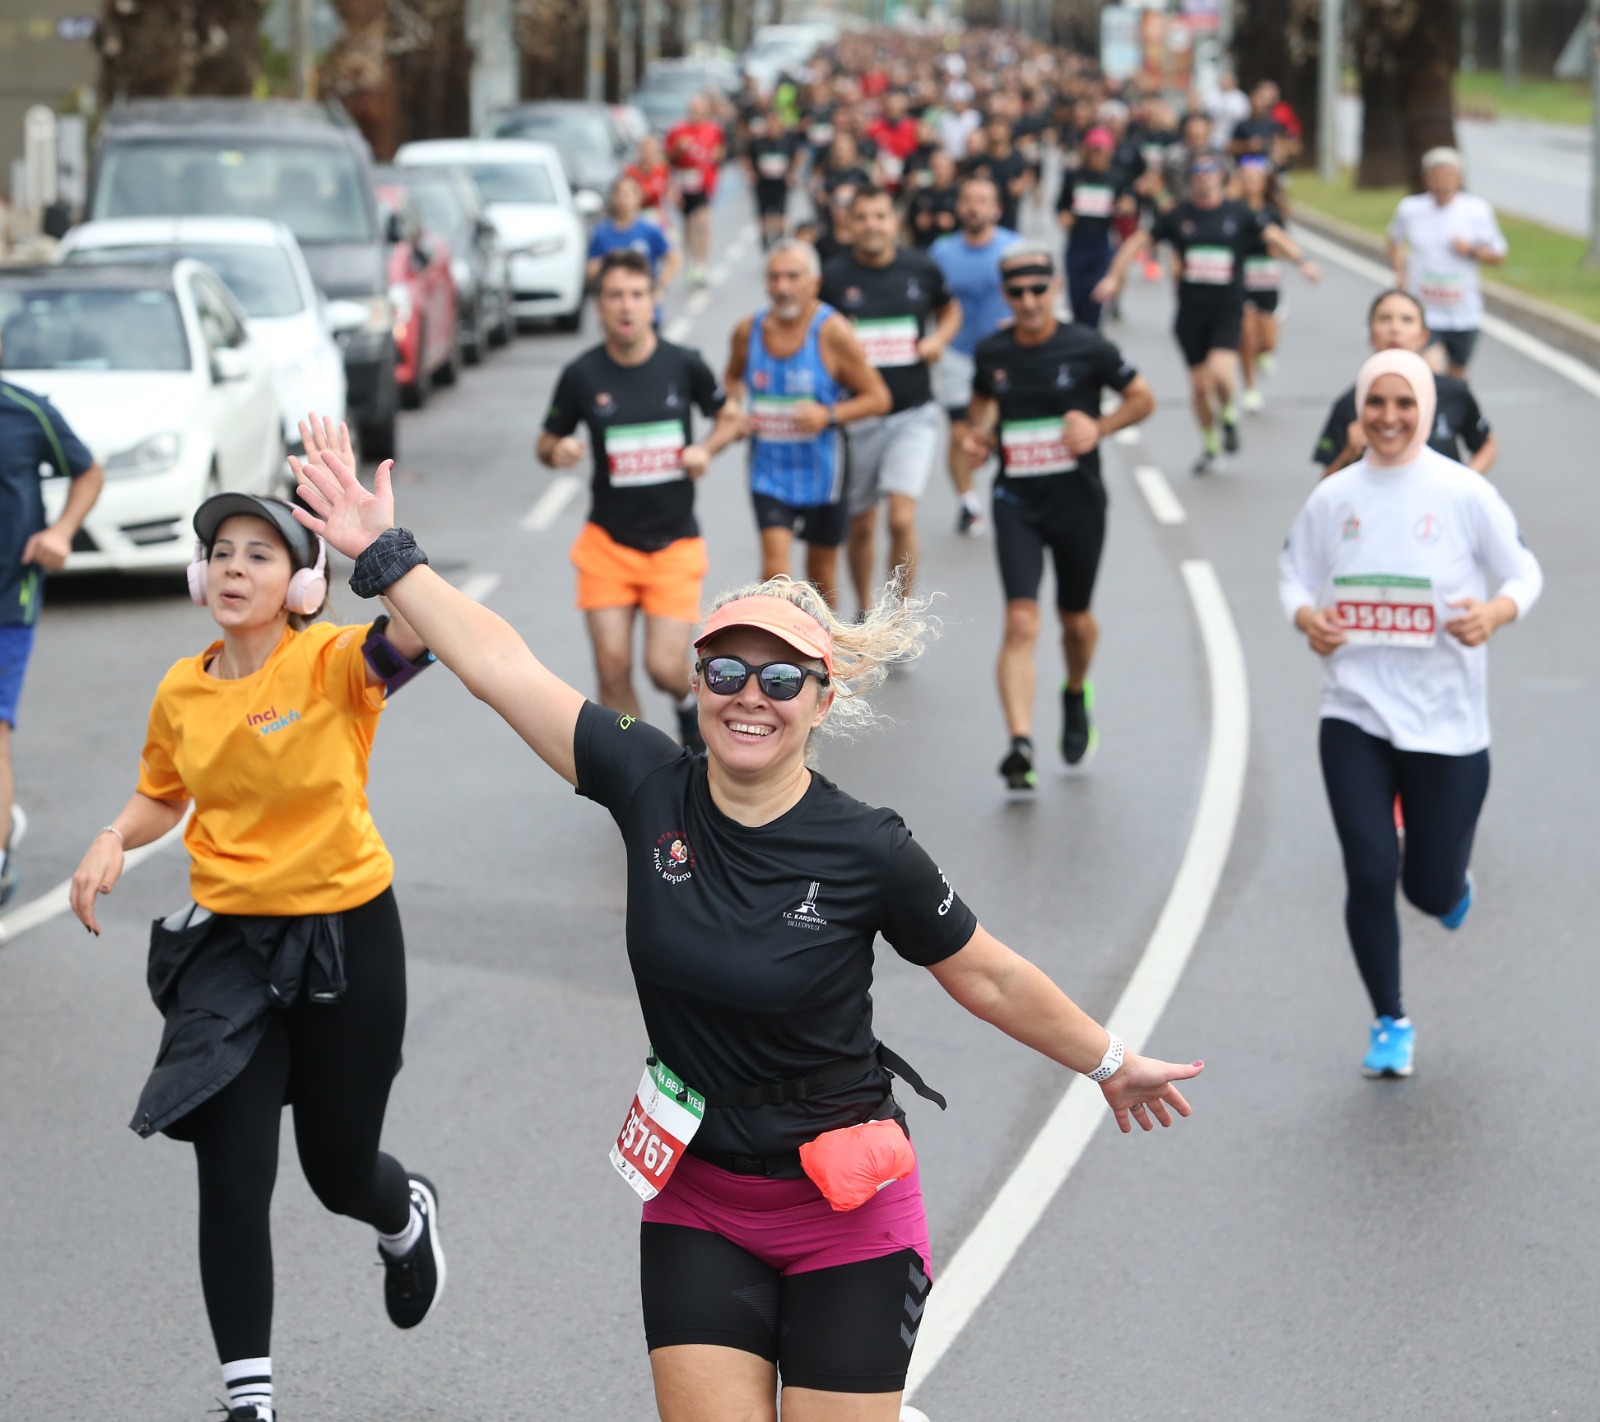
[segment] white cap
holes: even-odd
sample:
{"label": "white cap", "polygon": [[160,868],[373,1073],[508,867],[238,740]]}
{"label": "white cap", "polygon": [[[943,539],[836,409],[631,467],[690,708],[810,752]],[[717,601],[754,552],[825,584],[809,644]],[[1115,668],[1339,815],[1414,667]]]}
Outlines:
{"label": "white cap", "polygon": [[1434,167],[1441,166],[1453,166],[1459,170],[1463,168],[1462,156],[1456,148],[1445,146],[1439,146],[1426,151],[1420,161],[1421,170],[1425,172]]}

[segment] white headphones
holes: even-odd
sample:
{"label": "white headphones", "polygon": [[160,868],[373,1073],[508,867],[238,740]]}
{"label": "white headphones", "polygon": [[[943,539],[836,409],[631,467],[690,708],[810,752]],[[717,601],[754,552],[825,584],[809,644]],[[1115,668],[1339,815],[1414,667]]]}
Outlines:
{"label": "white headphones", "polygon": [[[317,540],[318,555],[314,567],[300,569],[291,576],[285,595],[285,607],[289,612],[309,616],[319,612],[327,593],[327,550],[325,541],[318,535]],[[193,602],[204,607],[208,602],[208,558],[205,543],[197,538],[193,560],[187,568],[188,587]]]}

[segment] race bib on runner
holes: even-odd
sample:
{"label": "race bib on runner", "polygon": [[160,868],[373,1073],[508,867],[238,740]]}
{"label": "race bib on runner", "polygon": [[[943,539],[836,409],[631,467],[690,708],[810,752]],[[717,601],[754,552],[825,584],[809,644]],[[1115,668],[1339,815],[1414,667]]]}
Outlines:
{"label": "race bib on runner", "polygon": [[653,1199],[666,1184],[703,1120],[705,1105],[703,1098],[685,1085],[671,1070],[651,1056],[623,1126],[610,1151],[610,1161],[625,1181],[645,1200]]}
{"label": "race bib on runner", "polygon": [[684,437],[681,421],[663,422],[616,427],[606,432],[605,441],[610,483],[615,488],[637,487],[679,480],[688,477],[682,465]]}
{"label": "race bib on runner", "polygon": [[821,147],[831,142],[834,132],[833,125],[824,123],[814,123],[807,130],[807,142],[814,147]]}
{"label": "race bib on runner", "polygon": [[1276,291],[1281,287],[1282,268],[1278,259],[1270,257],[1250,257],[1244,261],[1244,280],[1246,289],[1253,291]]}
{"label": "race bib on runner", "polygon": [[1077,467],[1077,461],[1068,448],[1063,420],[1058,417],[1005,423],[1001,430],[1004,472],[1007,478],[1034,477],[1069,472]]}
{"label": "race bib on runner", "polygon": [[757,163],[758,172],[762,178],[772,180],[785,178],[789,171],[789,160],[784,154],[777,152],[769,152],[761,154]]}
{"label": "race bib on runner", "polygon": [[705,176],[703,170],[697,167],[687,167],[676,170],[679,184],[681,191],[688,194],[697,194],[703,192],[705,187]]}
{"label": "race bib on runner", "polygon": [[898,182],[904,170],[904,161],[897,155],[889,151],[885,150],[879,154],[879,162],[881,174],[885,182],[890,183]]}
{"label": "race bib on runner", "polygon": [[1443,310],[1453,310],[1464,302],[1464,279],[1459,273],[1433,273],[1424,271],[1419,279],[1419,294],[1425,306]]}
{"label": "race bib on runner", "polygon": [[913,316],[856,321],[854,328],[870,364],[876,368],[913,366],[922,359],[918,353],[919,325]]}
{"label": "race bib on runner", "polygon": [[1234,252],[1229,248],[1196,246],[1189,249],[1184,256],[1183,280],[1192,284],[1223,286],[1231,284],[1234,276]]}
{"label": "race bib on runner", "polygon": [[1114,192],[1111,187],[1098,185],[1079,185],[1073,191],[1072,212],[1077,217],[1104,218],[1111,216],[1114,208]]}
{"label": "race bib on runner", "polygon": [[795,409],[806,397],[757,396],[751,403],[752,433],[756,439],[773,443],[797,443],[813,439],[813,435],[800,428],[795,416]]}
{"label": "race bib on runner", "polygon": [[1372,575],[1335,577],[1333,610],[1350,644],[1429,648],[1436,644],[1436,615],[1431,579],[1393,575]]}

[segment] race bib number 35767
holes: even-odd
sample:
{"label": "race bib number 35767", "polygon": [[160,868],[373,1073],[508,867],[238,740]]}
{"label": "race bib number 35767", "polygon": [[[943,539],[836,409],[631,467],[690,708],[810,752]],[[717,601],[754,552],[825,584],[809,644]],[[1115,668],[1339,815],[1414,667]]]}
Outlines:
{"label": "race bib number 35767", "polygon": [[1334,610],[1340,626],[1351,644],[1427,648],[1435,646],[1437,635],[1437,619],[1431,579],[1390,575],[1343,576],[1334,579]]}
{"label": "race bib number 35767", "polygon": [[705,1109],[705,1101],[653,1055],[648,1061],[626,1119],[610,1152],[611,1164],[644,1201],[654,1198],[662,1189],[682,1158],[685,1148],[701,1125]]}

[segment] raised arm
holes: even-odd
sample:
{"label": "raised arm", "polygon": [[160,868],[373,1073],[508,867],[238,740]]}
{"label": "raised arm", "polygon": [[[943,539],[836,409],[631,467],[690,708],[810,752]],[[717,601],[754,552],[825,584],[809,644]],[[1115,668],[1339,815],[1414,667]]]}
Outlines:
{"label": "raised arm", "polygon": [[[457,675],[473,695],[490,705],[550,767],[575,786],[574,734],[584,696],[547,669],[507,622],[445,581],[426,566],[412,566],[381,590],[387,604],[403,617],[437,659]],[[312,512],[296,507],[294,517],[346,556],[357,559],[393,527],[392,461],[379,465],[371,493],[361,486],[352,469],[332,450],[323,449],[307,462],[291,459],[301,498]]]}

